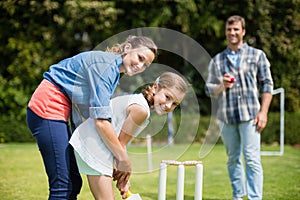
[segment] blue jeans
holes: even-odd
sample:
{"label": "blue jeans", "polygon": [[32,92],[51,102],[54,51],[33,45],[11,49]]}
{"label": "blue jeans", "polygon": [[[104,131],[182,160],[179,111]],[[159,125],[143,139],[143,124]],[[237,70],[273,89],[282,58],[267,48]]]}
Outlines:
{"label": "blue jeans", "polygon": [[[221,135],[226,151],[228,157],[227,166],[233,192],[233,197],[243,197],[247,194],[249,200],[262,200],[263,180],[263,171],[261,163],[260,154],[260,133],[256,131],[256,127],[253,123],[253,119],[249,121],[236,124],[232,125],[223,123],[223,122],[220,123]],[[246,168],[246,188],[245,185],[245,176],[244,169],[242,161],[242,156],[243,154]]]}
{"label": "blue jeans", "polygon": [[79,172],[77,166],[72,146],[69,143],[69,141],[71,134],[68,124],[64,121],[52,120],[44,119],[35,114],[35,113],[27,107],[27,124],[37,142],[40,152],[42,156],[45,168],[48,178],[50,194],[48,200],[62,200],[66,199],[75,200],[80,191],[82,184],[82,180]]}

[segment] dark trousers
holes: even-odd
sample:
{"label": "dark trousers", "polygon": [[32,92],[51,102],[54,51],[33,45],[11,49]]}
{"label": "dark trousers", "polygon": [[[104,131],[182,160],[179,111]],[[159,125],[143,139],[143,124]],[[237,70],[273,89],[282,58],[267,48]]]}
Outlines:
{"label": "dark trousers", "polygon": [[79,194],[82,184],[82,181],[76,162],[72,146],[68,143],[71,136],[71,133],[67,122],[58,120],[52,120],[44,119],[35,114],[31,109],[27,108],[27,124],[32,133],[35,138],[42,156],[45,168],[48,178],[50,194],[49,195],[49,200],[59,200],[68,199],[72,200],[77,199],[77,195]]}

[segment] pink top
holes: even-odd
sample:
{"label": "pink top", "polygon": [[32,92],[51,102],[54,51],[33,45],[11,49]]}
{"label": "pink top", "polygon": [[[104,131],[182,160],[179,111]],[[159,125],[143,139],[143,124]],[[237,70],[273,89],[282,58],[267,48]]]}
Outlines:
{"label": "pink top", "polygon": [[44,79],[38,87],[33,94],[28,106],[34,113],[41,117],[46,119],[57,120],[61,120],[68,121],[68,118],[70,114],[71,108],[71,103],[69,99],[54,85],[50,82],[48,80]]}

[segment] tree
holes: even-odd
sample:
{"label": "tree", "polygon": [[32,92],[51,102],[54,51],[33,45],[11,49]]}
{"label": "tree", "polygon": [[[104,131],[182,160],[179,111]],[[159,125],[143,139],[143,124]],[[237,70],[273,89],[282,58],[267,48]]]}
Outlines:
{"label": "tree", "polygon": [[[62,59],[93,48],[102,41],[113,35],[129,29],[141,27],[162,27],[178,31],[192,38],[205,48],[211,57],[226,47],[225,32],[225,21],[230,15],[238,14],[246,18],[246,41],[253,46],[264,50],[272,65],[271,69],[275,84],[275,88],[283,87],[286,92],[286,110],[291,111],[300,111],[300,69],[299,65],[300,45],[299,31],[300,27],[300,0],[283,1],[279,0],[262,0],[258,1],[246,0],[241,1],[231,0],[224,1],[214,0],[150,1],[146,0],[112,1],[101,1],[79,0],[75,1],[51,0],[36,1],[24,0],[8,0],[0,2],[0,26],[1,30],[0,41],[0,110],[2,114],[0,122],[3,126],[11,121],[17,121],[24,125],[25,114],[27,103],[33,92],[41,80],[43,72],[47,70],[50,65]],[[161,51],[157,62],[171,66],[188,77],[194,89],[201,104],[201,113],[210,114],[210,101],[204,91],[204,80],[194,68],[184,59],[169,52]],[[194,53],[192,49],[186,46],[182,47],[187,54]],[[169,45],[178,45],[175,40]],[[274,103],[279,107],[279,101]]]}
{"label": "tree", "polygon": [[115,20],[116,15],[118,11],[114,8],[114,2],[78,1],[30,1],[24,0],[22,1],[4,1],[0,3],[0,10],[1,14],[0,25],[2,29],[0,51],[1,56],[0,63],[1,66],[0,107],[1,112],[6,114],[14,119],[20,120],[24,119],[26,105],[32,93],[42,78],[43,72],[47,70],[50,65],[64,58],[85,50],[91,50],[97,43],[110,35],[113,27],[111,22]]}

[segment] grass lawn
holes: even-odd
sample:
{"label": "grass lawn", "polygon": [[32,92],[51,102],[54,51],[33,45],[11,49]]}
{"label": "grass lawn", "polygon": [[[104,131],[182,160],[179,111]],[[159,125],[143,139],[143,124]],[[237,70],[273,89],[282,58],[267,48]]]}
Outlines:
{"label": "grass lawn", "polygon": [[[20,200],[28,199],[32,200],[47,199],[48,191],[47,180],[40,155],[36,144],[0,144],[0,194],[2,200]],[[132,146],[128,149],[133,161],[133,174],[131,180],[132,192],[140,194],[144,200],[153,200],[157,199],[158,185],[158,169],[160,160],[165,158],[184,160],[198,160],[199,156],[200,144],[195,144],[191,146],[177,145],[170,147],[152,147],[153,153],[153,173],[147,172],[147,162],[146,147]],[[283,156],[263,156],[262,159],[264,171],[264,200],[296,200],[300,199],[300,150],[289,146],[285,146],[285,151]],[[224,149],[222,145],[218,145],[202,160],[204,165],[203,190],[203,200],[227,200],[231,199],[231,190],[226,168],[226,157]],[[195,172],[195,167],[186,167],[185,180],[185,200],[192,200],[194,192]],[[168,166],[167,193],[167,199],[176,199],[176,188],[177,168],[172,166]],[[87,200],[92,199],[85,176],[83,176],[84,184],[78,200]],[[280,147],[264,146],[262,150],[276,150]],[[120,199],[118,195],[116,199]]]}

